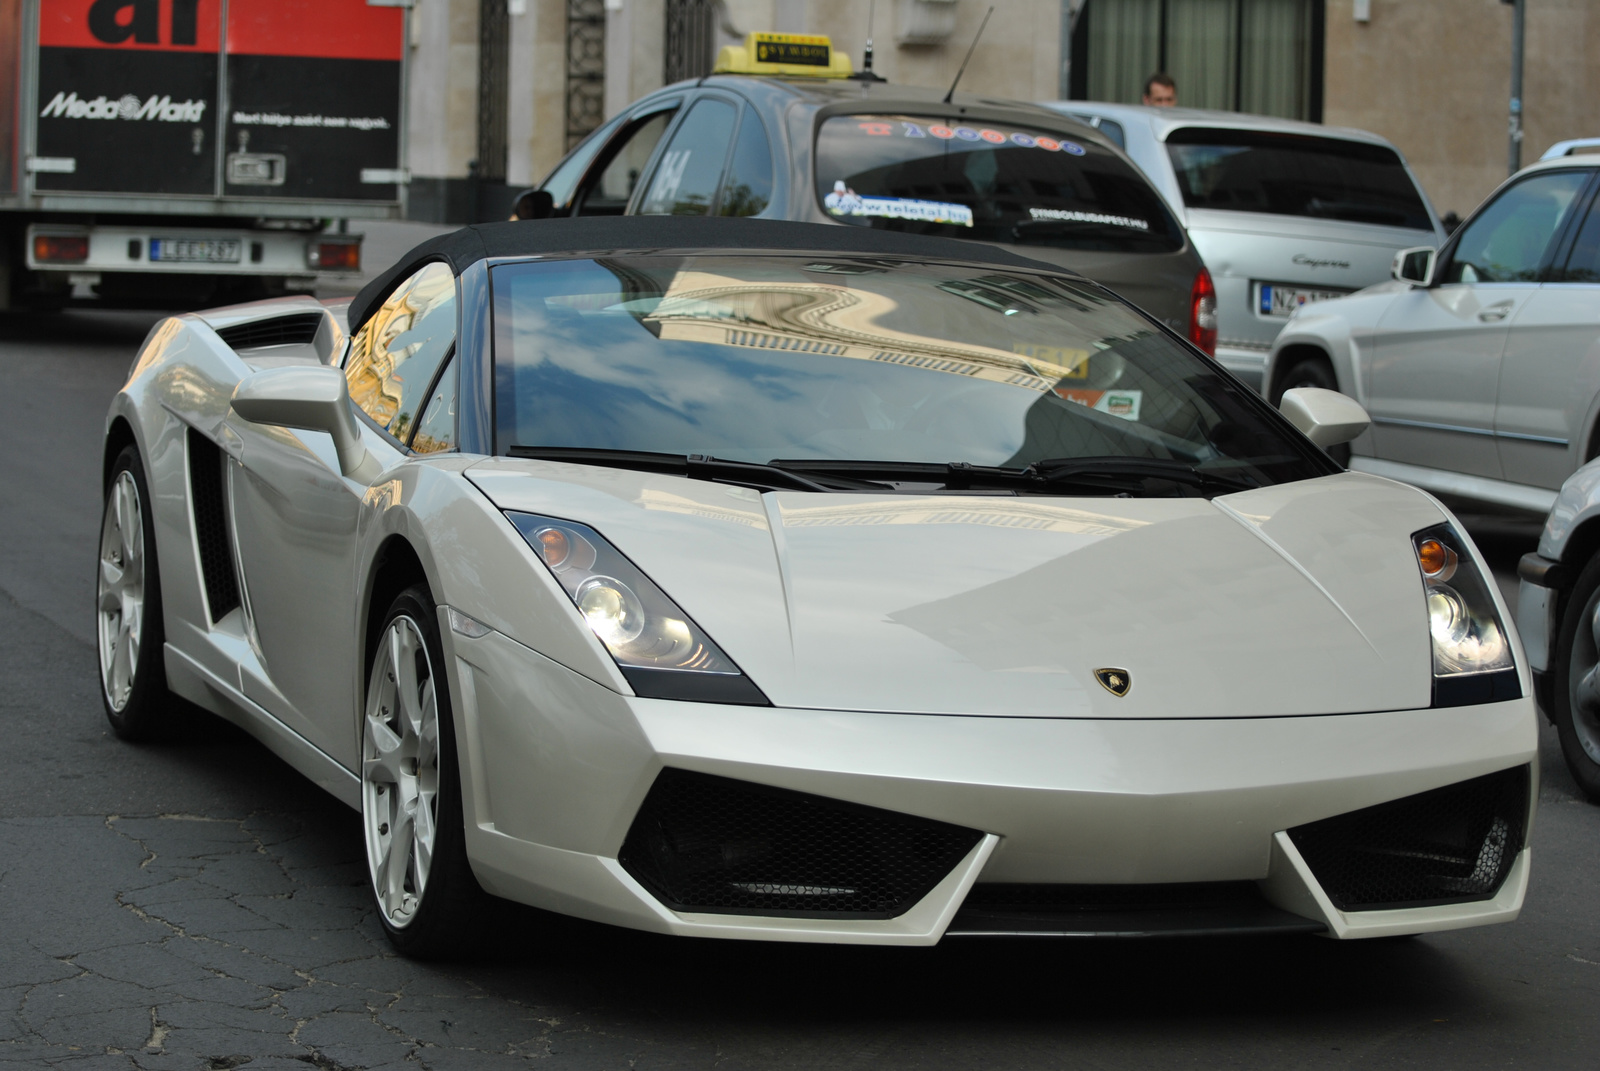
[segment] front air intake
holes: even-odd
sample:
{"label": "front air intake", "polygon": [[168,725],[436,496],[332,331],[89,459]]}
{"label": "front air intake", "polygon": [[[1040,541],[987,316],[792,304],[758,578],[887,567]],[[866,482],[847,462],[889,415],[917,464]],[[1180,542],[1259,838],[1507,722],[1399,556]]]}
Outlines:
{"label": "front air intake", "polygon": [[880,919],[899,916],[920,900],[970,852],[982,836],[979,831],[880,809],[699,773],[665,768],[657,778],[632,825],[618,858],[624,868],[664,904],[678,911],[775,916]]}
{"label": "front air intake", "polygon": [[1498,893],[1524,843],[1529,803],[1530,767],[1522,766],[1290,829],[1289,836],[1334,905],[1347,912],[1488,900]]}

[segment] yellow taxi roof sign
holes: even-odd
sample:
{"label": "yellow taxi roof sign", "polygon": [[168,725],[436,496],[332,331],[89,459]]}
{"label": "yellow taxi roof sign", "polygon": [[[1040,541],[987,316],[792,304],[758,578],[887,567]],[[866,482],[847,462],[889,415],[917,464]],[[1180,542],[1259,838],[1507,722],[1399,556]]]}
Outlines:
{"label": "yellow taxi roof sign", "polygon": [[747,35],[743,45],[722,46],[713,73],[839,78],[849,77],[854,71],[849,57],[833,49],[830,38],[824,35],[795,34],[768,32],[752,32]]}

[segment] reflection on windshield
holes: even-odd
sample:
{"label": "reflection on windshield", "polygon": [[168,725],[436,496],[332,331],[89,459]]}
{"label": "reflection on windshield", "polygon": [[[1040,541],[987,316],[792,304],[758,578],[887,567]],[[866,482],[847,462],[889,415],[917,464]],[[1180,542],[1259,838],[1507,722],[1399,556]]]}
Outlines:
{"label": "reflection on windshield", "polygon": [[494,269],[498,446],[653,451],[765,463],[774,459],[840,459],[1023,467],[1046,458],[1139,457],[1258,469],[1258,483],[1289,477],[1265,471],[1302,464],[1301,448],[1215,369],[1103,290],[1067,277],[946,264],[711,255],[685,258],[641,257],[502,265]]}

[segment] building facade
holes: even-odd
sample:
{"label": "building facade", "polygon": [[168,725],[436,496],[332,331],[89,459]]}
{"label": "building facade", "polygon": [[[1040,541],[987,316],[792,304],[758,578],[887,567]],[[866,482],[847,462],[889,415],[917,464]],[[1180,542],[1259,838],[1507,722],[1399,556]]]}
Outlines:
{"label": "building facade", "polygon": [[[1181,104],[1271,114],[1370,130],[1389,138],[1405,153],[1440,213],[1468,213],[1507,173],[1512,7],[1501,0],[411,0],[408,148],[411,216],[453,222],[501,216],[513,191],[538,182],[585,133],[638,97],[669,82],[709,72],[717,50],[756,29],[826,34],[859,65],[867,38],[873,39],[876,71],[895,82],[941,87],[949,85],[992,2],[994,10],[961,81],[964,90],[1027,100],[1074,98],[1137,102],[1146,76],[1161,69],[1175,76]],[[1555,140],[1600,134],[1600,4],[1593,0],[1526,0],[1523,162],[1531,162]]]}

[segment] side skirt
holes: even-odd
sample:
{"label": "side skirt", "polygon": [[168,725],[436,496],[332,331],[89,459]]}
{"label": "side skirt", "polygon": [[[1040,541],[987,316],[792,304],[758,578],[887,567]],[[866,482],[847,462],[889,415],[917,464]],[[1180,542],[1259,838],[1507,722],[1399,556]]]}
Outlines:
{"label": "side skirt", "polygon": [[303,775],[353,809],[360,809],[360,783],[358,777],[241,693],[169,643],[164,648],[164,659],[169,688],[178,695],[214,713],[249,733]]}

